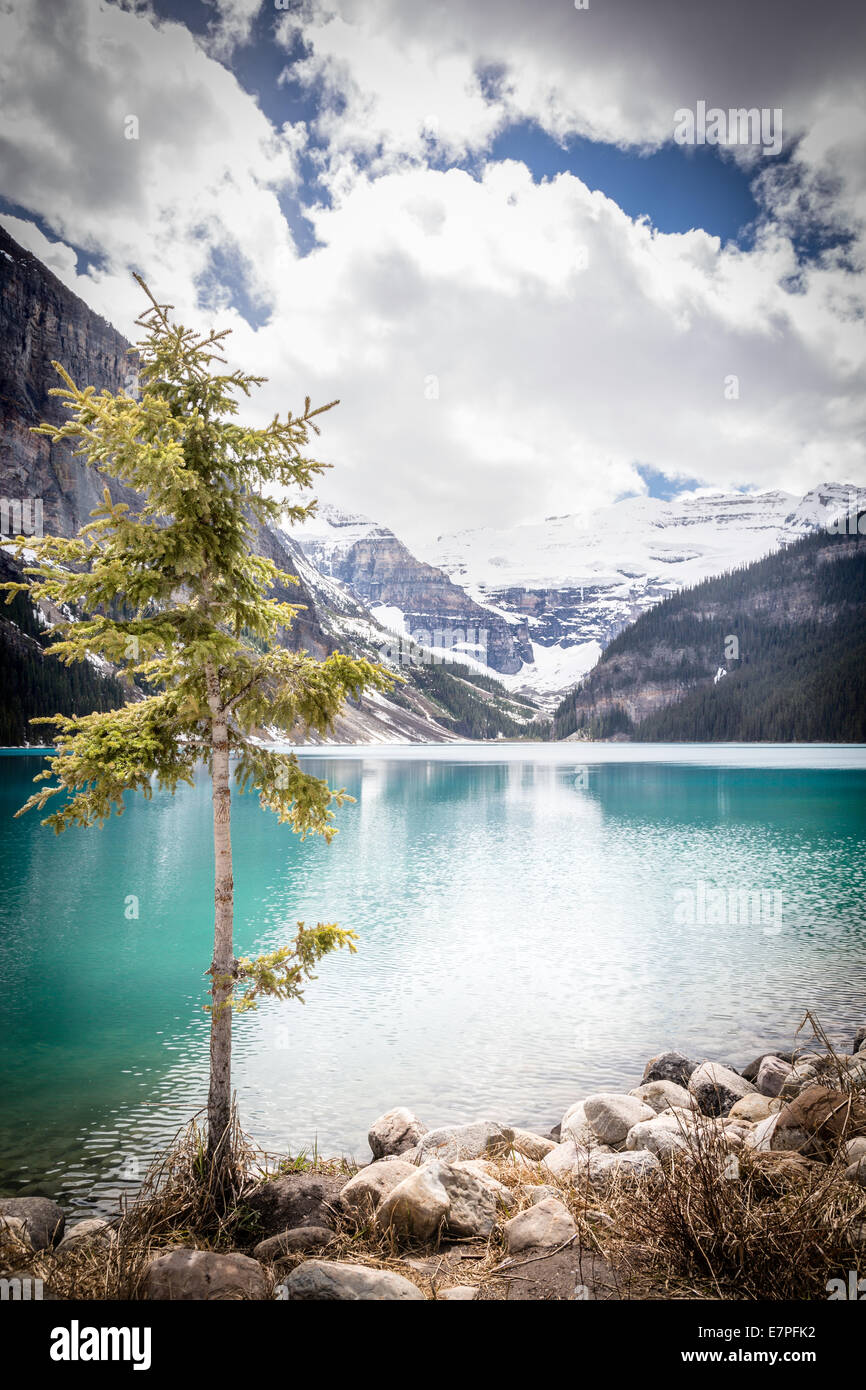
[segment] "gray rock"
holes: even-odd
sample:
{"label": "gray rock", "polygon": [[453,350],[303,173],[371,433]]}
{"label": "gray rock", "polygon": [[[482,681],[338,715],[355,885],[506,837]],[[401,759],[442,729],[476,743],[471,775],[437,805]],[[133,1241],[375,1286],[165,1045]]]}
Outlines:
{"label": "gray rock", "polygon": [[862,1158],[866,1158],[866,1136],[857,1136],[847,1141],[846,1146],[846,1152],[849,1163],[853,1163]]}
{"label": "gray rock", "polygon": [[789,1068],[793,1061],[793,1054],[789,1052],[769,1052],[760,1055],[749,1062],[746,1066],[735,1069],[746,1079],[756,1084],[761,1065],[768,1058],[775,1058],[787,1063]]}
{"label": "gray rock", "polygon": [[626,1094],[608,1093],[598,1093],[587,1098],[584,1104],[586,1118],[599,1140],[605,1144],[616,1145],[624,1142],[630,1129],[639,1122],[653,1119],[656,1112],[637,1098]]}
{"label": "gray rock", "polygon": [[604,1154],[593,1153],[589,1159],[589,1178],[591,1183],[598,1183],[614,1177],[619,1177],[639,1179],[662,1174],[661,1165],[656,1155],[646,1150],[629,1150],[618,1153]]}
{"label": "gray rock", "polygon": [[0,1199],[0,1216],[18,1217],[22,1220],[29,1240],[34,1250],[41,1250],[57,1244],[62,1240],[65,1226],[65,1216],[58,1204],[47,1198],[35,1196],[33,1197],[5,1198]]}
{"label": "gray rock", "polygon": [[555,1142],[547,1138],[522,1129],[514,1129],[512,1147],[516,1152],[533,1161],[540,1162],[555,1146]]}
{"label": "gray rock", "polygon": [[579,1148],[588,1150],[597,1147],[601,1142],[586,1115],[585,1100],[573,1104],[564,1114],[560,1127],[560,1144],[571,1141]]}
{"label": "gray rock", "polygon": [[844,1177],[848,1180],[857,1184],[862,1187],[866,1188],[866,1157],[863,1157],[851,1163],[846,1169]]}
{"label": "gray rock", "polygon": [[57,1247],[58,1250],[66,1250],[83,1242],[99,1242],[103,1244],[110,1244],[115,1238],[115,1233],[108,1221],[100,1218],[90,1218],[81,1221],[68,1228],[62,1240]]}
{"label": "gray rock", "polygon": [[242,1255],[183,1249],[172,1251],[151,1261],[145,1272],[143,1292],[146,1299],[179,1301],[258,1300],[267,1298],[267,1283],[259,1261]]}
{"label": "gray rock", "polygon": [[531,1205],[534,1205],[550,1198],[560,1200],[560,1194],[559,1189],[551,1185],[545,1184],[541,1184],[531,1187],[527,1191],[528,1199]]}
{"label": "gray rock", "polygon": [[758,1152],[770,1152],[772,1148],[772,1138],[778,1122],[779,1111],[764,1120],[758,1122],[746,1135],[744,1141],[746,1146]]}
{"label": "gray rock", "polygon": [[398,1107],[387,1112],[374,1121],[368,1135],[368,1141],[374,1158],[380,1158],[390,1155],[399,1155],[408,1150],[413,1149],[427,1132],[426,1126],[406,1107]]}
{"label": "gray rock", "polygon": [[514,1139],[514,1131],[495,1122],[482,1120],[463,1125],[441,1127],[430,1131],[422,1137],[417,1146],[417,1151],[422,1161],[433,1158],[445,1161],[472,1159],[502,1156],[511,1149]]}
{"label": "gray rock", "polygon": [[810,1158],[827,1161],[834,1157],[838,1149],[849,1139],[866,1134],[866,1103],[859,1093],[847,1093],[817,1083],[803,1090],[780,1110],[771,1146],[774,1150],[792,1149]]}
{"label": "gray rock", "polygon": [[742,1123],[753,1124],[765,1119],[780,1108],[780,1103],[765,1095],[757,1093],[753,1093],[745,1096],[735,1102],[729,1111],[727,1118]]}
{"label": "gray rock", "polygon": [[849,1079],[848,1083],[856,1090],[866,1090],[866,1049],[861,1048],[860,1052],[845,1063],[845,1070]]}
{"label": "gray rock", "polygon": [[438,1164],[439,1179],[446,1191],[450,1203],[445,1218],[445,1228],[448,1234],[457,1238],[488,1236],[495,1226],[497,1214],[497,1198],[490,1186],[472,1172],[455,1165]]}
{"label": "gray rock", "polygon": [[589,1150],[575,1144],[573,1140],[567,1138],[542,1160],[541,1167],[560,1179],[575,1179],[587,1173]]}
{"label": "gray rock", "polygon": [[866,1047],[866,1025],[863,1025],[856,1031],[853,1042],[852,1049],[852,1053],[856,1054]]}
{"label": "gray rock", "polygon": [[345,1210],[362,1219],[368,1219],[389,1193],[401,1182],[418,1170],[414,1166],[398,1158],[393,1158],[376,1162],[360,1170],[340,1191],[340,1203]]}
{"label": "gray rock", "polygon": [[336,1220],[335,1211],[341,1189],[345,1186],[345,1178],[326,1175],[298,1173],[283,1176],[261,1184],[245,1200],[245,1205],[259,1216],[260,1230],[264,1237],[280,1233],[292,1227],[307,1225],[333,1228]]}
{"label": "gray rock", "polygon": [[402,1239],[429,1241],[437,1238],[444,1225],[450,1204],[449,1195],[440,1177],[440,1164],[434,1160],[420,1168],[397,1184],[379,1205],[374,1217],[375,1225],[380,1231],[392,1233]]}
{"label": "gray rock", "polygon": [[505,1223],[504,1232],[507,1250],[513,1255],[530,1248],[552,1248],[560,1245],[576,1234],[575,1223],[564,1204],[557,1198],[549,1197],[527,1208]]}
{"label": "gray rock", "polygon": [[684,1087],[688,1085],[689,1078],[698,1064],[691,1061],[680,1052],[673,1050],[658,1055],[650,1059],[646,1065],[642,1079],[642,1084],[653,1081],[665,1080],[674,1082]]}
{"label": "gray rock", "polygon": [[433,1159],[399,1183],[381,1202],[375,1217],[377,1227],[410,1239],[431,1240],[442,1230],[457,1238],[487,1236],[496,1223],[497,1199],[491,1187],[470,1171]]}
{"label": "gray rock", "polygon": [[625,1150],[617,1152],[605,1146],[589,1151],[577,1148],[573,1143],[565,1142],[544,1160],[542,1166],[547,1168],[556,1176],[571,1182],[601,1182],[617,1174],[640,1177],[661,1171],[657,1156],[646,1150]]}
{"label": "gray rock", "polygon": [[299,1226],[268,1238],[257,1245],[253,1251],[254,1258],[264,1263],[273,1263],[294,1254],[324,1249],[336,1239],[334,1231],[326,1227],[308,1226]]}
{"label": "gray rock", "polygon": [[756,1088],[737,1073],[721,1064],[704,1060],[695,1070],[689,1080],[689,1090],[695,1097],[702,1112],[709,1116],[726,1115],[733,1105],[744,1096],[755,1092]]}
{"label": "gray rock", "polygon": [[346,1263],[311,1260],[299,1265],[289,1276],[286,1282],[286,1290],[289,1300],[320,1301],[426,1301],[423,1292],[408,1279],[391,1272]]}
{"label": "gray rock", "polygon": [[492,1165],[486,1160],[458,1160],[449,1165],[453,1169],[470,1173],[486,1188],[492,1193],[498,1203],[507,1209],[514,1205],[517,1198],[514,1190],[500,1181],[490,1169]]}
{"label": "gray rock", "polygon": [[782,1084],[779,1095],[782,1100],[787,1101],[795,1099],[802,1090],[817,1082],[822,1083],[826,1081],[828,1072],[835,1072],[834,1060],[827,1055],[813,1054],[803,1054],[793,1064]]}
{"label": "gray rock", "polygon": [[685,1108],[696,1108],[696,1100],[686,1088],[674,1082],[666,1080],[660,1080],[646,1083],[628,1093],[638,1099],[658,1113],[674,1107]]}
{"label": "gray rock", "polygon": [[683,1116],[684,1112],[676,1112],[669,1110],[657,1114],[653,1119],[639,1122],[630,1129],[625,1141],[627,1151],[648,1151],[658,1157],[664,1157],[670,1154],[690,1151],[690,1128]]}
{"label": "gray rock", "polygon": [[758,1092],[765,1096],[774,1098],[779,1095],[784,1083],[791,1071],[790,1063],[775,1055],[767,1055],[761,1061],[755,1081]]}

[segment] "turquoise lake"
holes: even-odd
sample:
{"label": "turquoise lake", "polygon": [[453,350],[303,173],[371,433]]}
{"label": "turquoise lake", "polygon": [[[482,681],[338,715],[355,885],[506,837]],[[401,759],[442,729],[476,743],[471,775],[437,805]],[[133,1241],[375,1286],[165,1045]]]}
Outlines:
{"label": "turquoise lake", "polygon": [[[486,1117],[548,1130],[572,1101],[592,1090],[637,1085],[646,1057],[666,1047],[741,1064],[766,1048],[790,1046],[807,1007],[846,1048],[854,1027],[866,1021],[866,748],[653,747],[573,745],[334,749],[305,758],[305,765],[357,799],[337,814],[340,833],[331,845],[298,841],[250,796],[234,798],[237,953],[273,948],[291,937],[296,920],[336,920],[359,933],[359,953],[326,959],[303,1005],[271,1002],[235,1021],[234,1069],[242,1122],[270,1150],[367,1156],[366,1128],[381,1111],[403,1103],[430,1125]],[[13,820],[44,760],[37,754],[0,755],[0,849],[4,889],[0,903],[0,1067],[0,1191],[58,1194],[72,1207],[106,1206],[141,1174],[151,1155],[205,1102],[207,1062],[206,980],[212,937],[211,807],[206,779],[170,798],[130,799],[126,813],[103,828],[54,836],[34,814]]]}

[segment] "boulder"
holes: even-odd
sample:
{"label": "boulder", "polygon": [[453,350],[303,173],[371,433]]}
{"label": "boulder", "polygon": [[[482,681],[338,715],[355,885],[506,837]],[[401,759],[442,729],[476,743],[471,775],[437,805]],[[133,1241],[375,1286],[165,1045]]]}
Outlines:
{"label": "boulder", "polygon": [[448,1207],[445,1217],[445,1231],[454,1238],[483,1237],[491,1233],[496,1223],[497,1213],[497,1197],[489,1184],[462,1166],[441,1164],[434,1160],[438,1169],[438,1177],[448,1196]]}
{"label": "boulder", "polygon": [[762,1058],[755,1080],[756,1087],[760,1094],[767,1097],[777,1097],[791,1071],[791,1064],[779,1056],[770,1054]]}
{"label": "boulder", "polygon": [[438,1161],[434,1160],[419,1168],[395,1186],[383,1199],[375,1213],[375,1225],[381,1231],[389,1231],[402,1238],[423,1241],[436,1239],[444,1225],[449,1206],[449,1195],[440,1178]]}
{"label": "boulder", "polygon": [[866,1136],[859,1136],[847,1141],[846,1146],[846,1151],[848,1162],[852,1163],[862,1158],[866,1158]]}
{"label": "boulder", "polygon": [[742,1122],[755,1123],[768,1117],[773,1111],[771,1097],[755,1093],[744,1096],[733,1105],[728,1113],[728,1119]]}
{"label": "boulder", "polygon": [[704,1061],[695,1069],[690,1078],[688,1087],[703,1113],[710,1116],[726,1115],[733,1105],[744,1096],[755,1092],[756,1088],[737,1073],[719,1063]]}
{"label": "boulder", "polygon": [[66,1233],[56,1248],[58,1252],[67,1251],[82,1243],[96,1242],[107,1246],[116,1238],[115,1231],[108,1221],[100,1218],[90,1218],[81,1221],[66,1229]]}
{"label": "boulder", "polygon": [[418,1170],[414,1166],[398,1158],[393,1158],[368,1165],[351,1178],[339,1192],[340,1205],[357,1218],[366,1219],[376,1210],[384,1198],[402,1181]]}
{"label": "boulder", "polygon": [[857,1029],[853,1040],[852,1051],[855,1055],[866,1048],[866,1024]]}
{"label": "boulder", "polygon": [[788,1101],[797,1097],[803,1089],[817,1082],[824,1083],[828,1078],[828,1073],[835,1073],[836,1065],[831,1057],[812,1053],[803,1055],[793,1063],[778,1093],[783,1101]]}
{"label": "boulder", "polygon": [[437,1295],[438,1301],[466,1301],[475,1300],[479,1291],[478,1286],[466,1285],[456,1285],[441,1291]]}
{"label": "boulder", "polygon": [[434,1158],[448,1162],[460,1160],[494,1157],[506,1154],[513,1145],[514,1131],[491,1121],[477,1121],[469,1124],[441,1127],[428,1132],[420,1140],[417,1146],[417,1152],[422,1162]]}
{"label": "boulder", "polygon": [[287,1278],[285,1286],[287,1298],[291,1300],[316,1301],[425,1301],[425,1296],[417,1286],[402,1276],[391,1272],[347,1263],[310,1260],[298,1265]]}
{"label": "boulder", "polygon": [[686,1088],[674,1082],[665,1080],[659,1080],[646,1083],[628,1093],[658,1113],[674,1107],[685,1108],[696,1108],[697,1102]]}
{"label": "boulder", "polygon": [[560,1193],[558,1188],[548,1184],[540,1184],[527,1189],[528,1202],[532,1205],[550,1198],[560,1199]]}
{"label": "boulder", "polygon": [[224,1254],[200,1250],[178,1249],[158,1257],[149,1263],[144,1276],[143,1295],[146,1299],[179,1301],[252,1300],[266,1299],[268,1293],[267,1282],[258,1260],[234,1253]]}
{"label": "boulder", "polygon": [[34,1250],[45,1249],[57,1244],[62,1240],[65,1226],[65,1217],[61,1208],[53,1201],[43,1197],[0,1198],[0,1217],[6,1216],[19,1218],[23,1223],[28,1240]]}
{"label": "boulder", "polygon": [[625,1142],[627,1151],[640,1151],[645,1150],[659,1157],[690,1150],[689,1137],[690,1128],[682,1116],[682,1112],[674,1111],[665,1111],[656,1115],[653,1119],[639,1122],[629,1130]]}
{"label": "boulder", "polygon": [[596,1136],[601,1142],[611,1145],[623,1144],[631,1127],[642,1121],[653,1119],[656,1112],[637,1098],[626,1094],[598,1093],[587,1098],[584,1104],[585,1115]]}
{"label": "boulder", "polygon": [[426,1126],[406,1107],[398,1107],[387,1112],[374,1121],[368,1133],[368,1143],[375,1159],[391,1155],[399,1155],[415,1147],[427,1132]]}
{"label": "boulder", "polygon": [[336,1239],[334,1231],[327,1227],[309,1226],[301,1226],[286,1230],[259,1243],[253,1250],[254,1258],[265,1263],[273,1263],[295,1254],[324,1249]]}
{"label": "boulder", "polygon": [[842,1142],[861,1135],[866,1135],[866,1104],[859,1095],[846,1093],[813,1083],[780,1110],[771,1143],[772,1149],[792,1149],[809,1157],[825,1160],[832,1158]]}
{"label": "boulder", "polygon": [[866,1156],[853,1162],[846,1168],[844,1176],[848,1180],[857,1184],[862,1187],[866,1188]]}
{"label": "boulder", "polygon": [[283,1176],[263,1183],[245,1198],[245,1204],[259,1217],[259,1228],[263,1236],[278,1234],[290,1228],[305,1225],[334,1228],[336,1218],[335,1211],[341,1189],[345,1186],[345,1178],[318,1174],[295,1173]]}
{"label": "boulder", "polygon": [[723,1132],[723,1140],[726,1145],[731,1148],[737,1148],[743,1145],[748,1135],[753,1127],[752,1125],[726,1125]]}
{"label": "boulder", "polygon": [[779,1111],[759,1122],[746,1134],[744,1142],[746,1146],[758,1152],[769,1152],[772,1145],[772,1139],[779,1117]]}
{"label": "boulder", "polygon": [[575,1224],[565,1205],[557,1198],[548,1197],[524,1210],[505,1223],[504,1232],[507,1250],[514,1255],[526,1249],[538,1247],[549,1248],[559,1246],[576,1234]]}
{"label": "boulder", "polygon": [[681,1086],[686,1087],[690,1077],[697,1065],[678,1051],[668,1051],[651,1058],[646,1065],[642,1079],[642,1084],[654,1081],[672,1081]]}
{"label": "boulder", "polygon": [[[570,1138],[560,1143],[542,1161],[541,1167],[560,1179],[575,1179],[587,1174],[589,1152],[586,1148],[577,1146]],[[613,1152],[605,1146],[604,1152]]]}
{"label": "boulder", "polygon": [[525,1130],[514,1129],[512,1147],[516,1152],[533,1161],[539,1162],[556,1146],[552,1140]]}
{"label": "boulder", "polygon": [[588,1159],[588,1169],[590,1182],[597,1183],[616,1177],[632,1178],[637,1179],[659,1175],[662,1171],[660,1163],[656,1155],[646,1150],[627,1150],[623,1152],[607,1154],[593,1153]]}
{"label": "boulder", "polygon": [[470,1173],[485,1187],[493,1194],[499,1204],[506,1208],[511,1207],[517,1199],[516,1192],[498,1179],[491,1170],[491,1165],[485,1160],[459,1160],[449,1165],[453,1169]]}
{"label": "boulder", "polygon": [[848,1060],[844,1068],[847,1078],[847,1084],[856,1090],[861,1091],[866,1090],[866,1051],[862,1047],[860,1053]]}
{"label": "boulder", "polygon": [[443,1230],[457,1238],[487,1236],[494,1229],[497,1212],[497,1198],[489,1182],[463,1167],[453,1166],[433,1159],[397,1184],[381,1203],[375,1215],[376,1226],[383,1231],[390,1230],[400,1237],[419,1240],[432,1240]]}
{"label": "boulder", "polygon": [[568,1109],[563,1117],[560,1127],[560,1144],[565,1142],[570,1141],[579,1148],[588,1150],[598,1147],[601,1142],[586,1116],[585,1101],[580,1101],[575,1103]]}
{"label": "boulder", "polygon": [[793,1059],[793,1053],[775,1052],[761,1054],[743,1067],[737,1069],[744,1078],[756,1084],[761,1066],[769,1057],[785,1062],[789,1070]]}

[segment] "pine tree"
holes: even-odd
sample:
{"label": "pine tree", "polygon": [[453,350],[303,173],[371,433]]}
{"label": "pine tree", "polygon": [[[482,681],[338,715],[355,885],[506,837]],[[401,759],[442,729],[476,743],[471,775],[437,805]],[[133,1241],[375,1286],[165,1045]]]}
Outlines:
{"label": "pine tree", "polygon": [[221,368],[224,332],[196,333],[175,322],[139,279],[150,303],[137,322],[143,333],[137,349],[138,390],[113,393],[78,387],[59,363],[54,363],[65,385],[55,389],[72,416],[66,424],[36,429],[53,441],[72,440],[91,465],[137,492],[141,509],[113,502],[109,491],[76,537],[26,538],[37,560],[25,569],[26,583],[5,583],[10,596],[27,587],[34,602],[45,598],[75,614],[51,649],[66,665],[101,656],[155,693],[117,709],[49,720],[58,728],[57,754],[37,780],[46,782],[17,814],[61,796],[64,804],[43,822],[57,831],[98,824],[123,811],[125,793],[140,791],[149,799],[154,784],[174,794],[203,760],[211,775],[213,808],[215,928],[210,990],[211,1034],[207,1153],[220,1174],[230,1173],[232,1012],[253,1006],[261,993],[296,999],[317,960],[335,948],[354,950],[354,933],[327,922],[299,929],[292,943],[254,961],[234,957],[230,763],[240,790],[257,789],[261,804],[303,837],[314,832],[329,841],[336,832],[333,809],[348,798],[302,770],[296,758],[265,747],[255,733],[265,726],[296,738],[308,730],[327,732],[347,698],[391,686],[383,668],[336,653],[321,662],[278,645],[280,631],[289,627],[300,608],[268,597],[274,585],[298,582],[249,549],[256,524],[301,521],[316,505],[278,501],[269,492],[299,496],[327,466],[304,455],[320,415],[338,402],[273,420],[262,429],[238,422],[238,402],[264,379]]}

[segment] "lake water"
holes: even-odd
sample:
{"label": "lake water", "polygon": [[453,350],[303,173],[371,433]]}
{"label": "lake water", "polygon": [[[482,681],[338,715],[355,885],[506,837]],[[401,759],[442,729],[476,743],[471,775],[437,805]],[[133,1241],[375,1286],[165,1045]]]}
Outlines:
{"label": "lake water", "polygon": [[[341,831],[332,844],[301,843],[249,797],[234,798],[238,954],[272,948],[291,937],[295,921],[336,920],[359,933],[359,953],[326,959],[302,1006],[271,1001],[235,1022],[235,1077],[243,1124],[272,1150],[365,1155],[368,1123],[386,1108],[405,1103],[431,1125],[481,1117],[549,1129],[570,1102],[594,1089],[636,1085],[647,1057],[667,1046],[740,1064],[768,1047],[788,1045],[808,1007],[845,1046],[866,1011],[866,748],[571,745],[331,749],[304,759],[307,767],[357,798],[337,814]],[[55,836],[33,814],[13,820],[44,760],[33,753],[0,756],[0,973],[0,1106],[0,1192],[47,1192],[79,1207],[105,1205],[141,1172],[151,1153],[205,1103],[207,1057],[206,980],[212,940],[211,813],[207,782],[146,803],[137,798],[107,827]]]}

